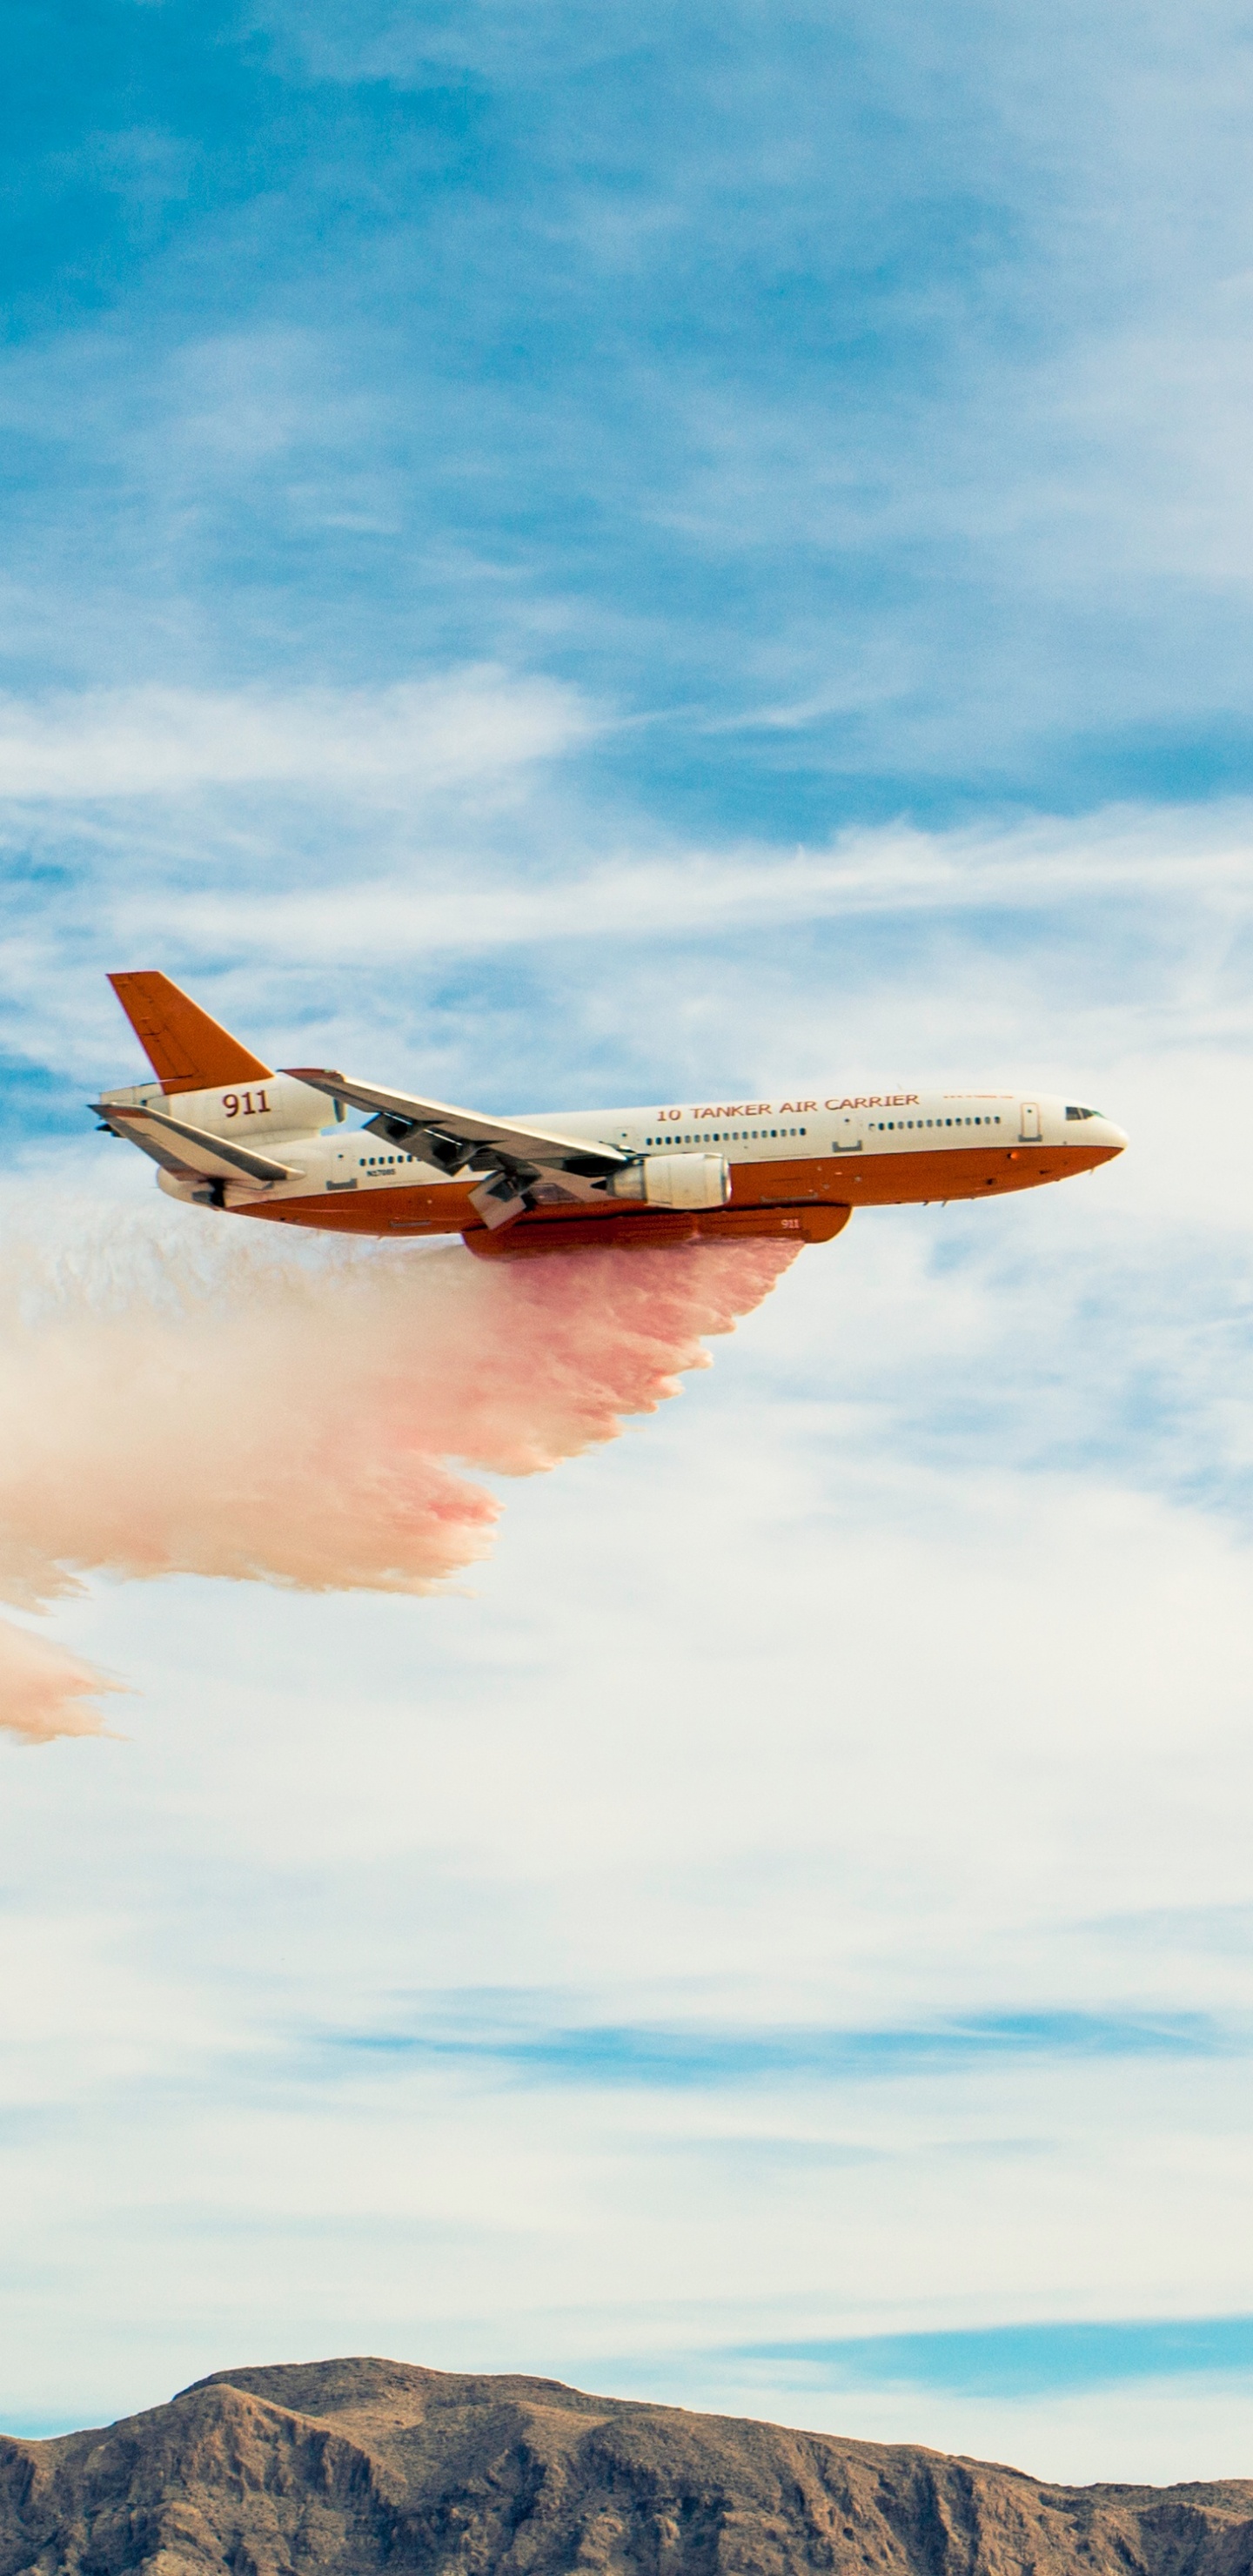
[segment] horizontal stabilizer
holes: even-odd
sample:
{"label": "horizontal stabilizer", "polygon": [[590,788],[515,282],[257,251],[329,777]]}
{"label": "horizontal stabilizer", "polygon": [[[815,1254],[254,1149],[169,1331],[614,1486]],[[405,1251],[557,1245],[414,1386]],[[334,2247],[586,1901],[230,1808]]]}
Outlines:
{"label": "horizontal stabilizer", "polygon": [[108,978],[167,1095],[271,1079],[274,1072],[159,971],[113,973]]}
{"label": "horizontal stabilizer", "polygon": [[250,1180],[262,1187],[301,1176],[298,1167],[287,1166],[244,1147],[216,1138],[163,1112],[99,1102],[92,1105],[115,1133],[127,1137],[166,1169],[227,1181]]}

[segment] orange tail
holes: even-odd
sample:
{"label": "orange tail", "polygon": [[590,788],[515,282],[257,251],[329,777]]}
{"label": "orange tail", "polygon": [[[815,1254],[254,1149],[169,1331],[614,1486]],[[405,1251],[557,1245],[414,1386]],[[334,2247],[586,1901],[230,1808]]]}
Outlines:
{"label": "orange tail", "polygon": [[189,998],[161,971],[109,974],[109,980],[167,1095],[272,1078],[273,1071]]}

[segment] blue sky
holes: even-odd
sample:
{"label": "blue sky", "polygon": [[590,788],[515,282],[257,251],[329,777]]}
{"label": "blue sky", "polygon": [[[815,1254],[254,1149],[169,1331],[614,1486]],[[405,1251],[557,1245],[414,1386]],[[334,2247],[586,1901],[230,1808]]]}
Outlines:
{"label": "blue sky", "polygon": [[1253,538],[1248,447],[1251,40],[1240,12],[818,5],[224,6],[118,2],[12,11],[0,555],[0,1226],[66,1247],[188,1223],[84,1116],[92,1086],[139,1070],[104,970],[161,964],[263,1049],[507,1108],[643,1099],[783,1073],[1032,1082],[1095,1099],[1133,1133],[1117,1171],[998,1210],[885,1212],[803,1261],[675,1407],[552,1478],[510,1488],[494,1560],[448,1602],[302,1599],[229,1584],[94,1585],[54,1623],[68,1644],[139,1683],[120,1742],[68,1744],[0,1763],[5,2349],[0,2421],[97,2420],[231,2362],[370,2348],[446,2367],[510,2368],[1014,2459],[1055,2476],[1192,2476],[1250,2471],[1249,1345]]}
{"label": "blue sky", "polygon": [[[1113,28],[1064,8],[1044,38],[1030,10],[796,7],[379,9],[198,8],[19,9],[27,78],[9,84],[7,162],[16,277],[4,386],[11,478],[6,661],[11,684],[378,682],[482,658],[558,674],[614,711],[594,768],[599,795],[685,828],[825,835],[839,818],[965,813],[993,801],[1073,811],[1107,799],[1247,789],[1249,628],[1242,564],[1244,309],[1251,234],[1242,163],[1249,41],[1238,11],[1145,9]],[[56,84],[46,78],[55,25],[66,29]]]}

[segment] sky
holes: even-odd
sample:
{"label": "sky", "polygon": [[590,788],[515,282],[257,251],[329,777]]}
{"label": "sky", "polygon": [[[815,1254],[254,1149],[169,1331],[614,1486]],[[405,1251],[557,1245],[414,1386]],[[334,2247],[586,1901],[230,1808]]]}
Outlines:
{"label": "sky", "polygon": [[0,598],[0,1246],[130,1270],[211,1219],[158,1202],[147,1165],[92,1132],[87,1100],[144,1070],[104,974],[159,965],[262,1053],[501,1110],[637,1103],[788,1082],[1034,1085],[1096,1103],[1132,1136],[1116,1167],[997,1207],[863,1212],[834,1245],[808,1251],[674,1399],[549,1475],[488,1477],[502,1509],[492,1553],[442,1598],[99,1575],[27,1626],[124,1682],[102,1735],[0,1759],[0,2426],[40,2432],[111,2418],[229,2365],[370,2351],[995,2456],[1059,2479],[1253,2476],[1250,1224],[1253,598],[1251,36],[1236,8],[831,5],[830,0],[405,5],[13,0],[5,97]]}

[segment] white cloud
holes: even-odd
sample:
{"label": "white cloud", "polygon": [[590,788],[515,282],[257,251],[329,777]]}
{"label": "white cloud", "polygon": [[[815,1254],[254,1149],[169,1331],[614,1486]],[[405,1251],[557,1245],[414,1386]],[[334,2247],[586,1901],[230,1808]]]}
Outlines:
{"label": "white cloud", "polygon": [[116,798],[180,797],[205,788],[274,787],[376,800],[457,788],[466,796],[528,765],[566,754],[596,731],[596,719],[578,691],[547,679],[517,678],[485,666],[381,688],[207,691],[154,686],[0,702],[0,798],[19,803],[91,804]]}
{"label": "white cloud", "polygon": [[1253,809],[1243,803],[1187,811],[1119,810],[1071,821],[1044,819],[931,833],[903,826],[849,830],[827,849],[787,852],[763,843],[719,849],[630,847],[578,874],[568,862],[554,881],[531,886],[514,875],[474,883],[473,862],[454,886],[429,882],[429,871],[415,853],[414,872],[376,884],[359,878],[340,891],[209,898],[192,892],[175,899],[171,917],[185,940],[218,947],[230,923],[262,951],[302,960],[375,956],[384,940],[393,955],[623,937],[671,944],[678,931],[706,928],[719,943],[754,923],[987,911],[1035,912],[1046,906],[1112,896],[1144,905],[1184,896],[1243,916],[1253,899]]}
{"label": "white cloud", "polygon": [[[1055,2475],[1136,2475],[1145,2453],[1126,2397],[977,2406],[923,2392],[819,2400],[785,2367],[728,2369],[734,2341],[1072,2315],[1183,2313],[1253,2304],[1240,2224],[1248,2152],[1244,2061],[1024,2060],[896,2078],[632,2093],[325,2051],[324,2033],[404,2027],[452,1989],[539,1987],[556,2018],[872,2025],[1059,2001],[1229,2011],[1243,1980],[1238,1961],[1179,1961],[1167,1920],[1130,1943],[1094,1916],[1225,1900],[1245,1890],[1247,1570],[1220,1528],[1104,1483],[921,1475],[883,1443],[883,1413],[841,1399],[866,1341],[916,1341],[943,1370],[960,1291],[920,1307],[907,1261],[858,1286],[851,1236],[787,1287],[671,1414],[558,1482],[512,1489],[504,1544],[470,1600],[308,1604],[204,1586],[98,1594],[63,1623],[74,1645],[139,1674],[130,1743],[14,1760],[17,1903],[5,2059],[38,2130],[9,2130],[5,2179],[34,2243],[57,2243],[74,2274],[78,2405],[113,2410],[235,2354],[365,2347],[451,2366],[527,2367],[900,2438],[958,2439]],[[0,2393],[9,2408],[66,2385],[57,2297],[15,2267],[6,2291],[23,2376]],[[1161,2423],[1155,2477],[1239,2468],[1195,2410]],[[787,1395],[798,1344],[826,1399],[800,1408]],[[1045,1331],[1045,1298],[1018,1308],[1017,1334]],[[817,2151],[771,2169],[771,2142]]]}
{"label": "white cloud", "polygon": [[904,824],[847,830],[823,845],[686,837],[612,815],[574,790],[569,759],[598,719],[576,695],[480,672],[383,692],[274,698],[130,695],[8,707],[9,792],[0,820],[13,859],[0,978],[8,1051],[100,1081],[126,1043],[102,976],[110,966],[160,962],[245,1035],[295,1061],[311,1042],[421,1076],[448,1097],[613,1100],[729,1079],[893,1065],[1107,1087],[1129,1056],[1240,1047],[1249,1009],[1243,943],[1253,890],[1253,810],[1245,800],[1195,807],[1116,806],[1075,817],[1032,815],[928,831]]}

